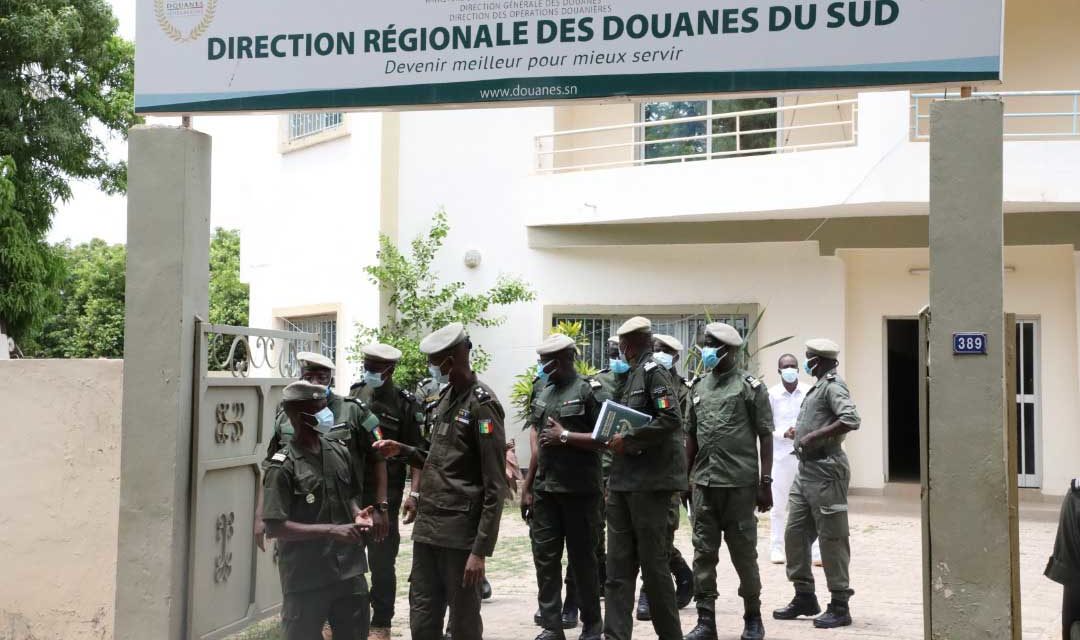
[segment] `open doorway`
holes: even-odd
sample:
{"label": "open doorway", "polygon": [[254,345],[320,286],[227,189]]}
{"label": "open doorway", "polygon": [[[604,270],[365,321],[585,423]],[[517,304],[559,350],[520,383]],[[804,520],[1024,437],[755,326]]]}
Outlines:
{"label": "open doorway", "polygon": [[887,482],[918,482],[920,477],[919,453],[918,336],[918,321],[914,319],[886,319],[886,328],[887,468]]}

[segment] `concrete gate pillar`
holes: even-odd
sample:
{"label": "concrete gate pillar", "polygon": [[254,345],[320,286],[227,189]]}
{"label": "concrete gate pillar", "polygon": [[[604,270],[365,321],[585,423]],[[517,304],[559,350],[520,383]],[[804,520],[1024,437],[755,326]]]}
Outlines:
{"label": "concrete gate pillar", "polygon": [[186,637],[186,587],[188,560],[190,466],[195,317],[208,318],[211,138],[190,129],[166,127],[135,127],[129,135],[129,175],[121,471],[115,622],[115,640],[179,640]]}
{"label": "concrete gate pillar", "polygon": [[[1011,600],[1013,573],[1010,556],[1009,485],[1017,480],[1008,474],[1005,408],[1005,337],[1003,331],[1003,219],[1002,200],[1003,108],[1000,100],[979,99],[937,102],[931,108],[930,169],[930,309],[926,503],[924,507],[924,574],[929,602],[925,603],[927,639],[1012,639],[1014,617],[1020,617]],[[953,355],[952,333],[968,331],[987,333],[988,355]]]}

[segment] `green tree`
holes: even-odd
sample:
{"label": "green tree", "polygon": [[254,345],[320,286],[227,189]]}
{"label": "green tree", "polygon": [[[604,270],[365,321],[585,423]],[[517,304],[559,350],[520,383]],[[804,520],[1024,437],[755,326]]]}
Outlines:
{"label": "green tree", "polygon": [[126,164],[109,160],[106,144],[109,135],[123,135],[137,120],[133,108],[133,45],[116,35],[117,24],[107,0],[0,0],[0,157],[8,156],[15,162],[2,168],[14,189],[14,200],[0,211],[0,324],[17,340],[29,335],[61,307],[58,291],[64,282],[62,257],[44,242],[57,202],[71,197],[70,180],[78,179],[94,180],[109,194],[126,190]]}
{"label": "green tree", "polygon": [[[210,248],[210,280],[209,285],[210,323],[237,326],[247,326],[249,319],[249,285],[240,282],[240,237],[238,231],[216,228],[212,237]],[[224,363],[227,358],[231,342],[220,341],[214,344],[209,359],[211,363]]]}
{"label": "green tree", "polygon": [[[396,370],[395,380],[405,388],[412,388],[428,374],[426,357],[419,350],[419,341],[432,330],[453,322],[460,322],[467,327],[494,327],[502,324],[506,318],[490,314],[494,309],[534,299],[534,294],[522,279],[502,275],[493,287],[480,293],[467,293],[463,282],[440,283],[432,265],[450,230],[446,212],[440,209],[433,217],[432,227],[410,243],[411,255],[402,252],[388,236],[381,235],[377,254],[378,264],[364,268],[372,283],[388,293],[391,312],[377,328],[357,324],[358,331],[351,349],[350,361],[361,361],[360,347],[375,341],[391,345],[402,351],[403,357]],[[478,371],[485,370],[490,360],[489,354],[477,344],[473,351],[473,368]]]}
{"label": "green tree", "polygon": [[62,262],[66,273],[58,291],[61,301],[59,312],[48,318],[40,332],[28,340],[24,350],[29,355],[48,358],[121,358],[123,353],[126,249],[122,244],[110,245],[99,238],[73,247],[68,242],[57,245],[52,249]]}

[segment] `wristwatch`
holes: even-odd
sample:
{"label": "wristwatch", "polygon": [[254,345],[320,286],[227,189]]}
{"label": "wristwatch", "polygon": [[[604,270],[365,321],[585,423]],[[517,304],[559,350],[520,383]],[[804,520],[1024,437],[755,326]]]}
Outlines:
{"label": "wristwatch", "polygon": [[564,430],[559,436],[559,441],[564,445],[568,443],[569,436],[569,432]]}
{"label": "wristwatch", "polygon": [[385,513],[389,511],[389,504],[386,500],[377,502],[375,506],[377,511],[382,512],[380,513]]}
{"label": "wristwatch", "polygon": [[420,495],[420,493],[416,491],[410,491],[409,496],[415,499],[419,499]]}
{"label": "wristwatch", "polygon": [[761,484],[770,485],[773,483],[773,478],[770,476],[766,475],[761,477]]}

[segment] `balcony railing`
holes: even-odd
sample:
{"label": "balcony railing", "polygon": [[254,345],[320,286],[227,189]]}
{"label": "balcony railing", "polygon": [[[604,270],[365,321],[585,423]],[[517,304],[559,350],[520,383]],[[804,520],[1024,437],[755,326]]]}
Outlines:
{"label": "balcony railing", "polygon": [[[806,104],[784,105],[768,108],[562,131],[536,136],[536,168],[539,173],[555,173],[787,153],[851,146],[857,143],[858,106],[856,98]],[[764,116],[776,123],[772,126],[747,126],[746,120],[762,121]]]}
{"label": "balcony railing", "polygon": [[[1080,90],[979,92],[971,94],[975,97],[999,97],[1005,102],[1004,126],[1006,139],[1018,140],[1027,139],[1069,139],[1080,140]],[[912,95],[912,139],[923,141],[928,140],[930,135],[930,102],[960,96],[959,91],[947,93],[921,93]]]}

